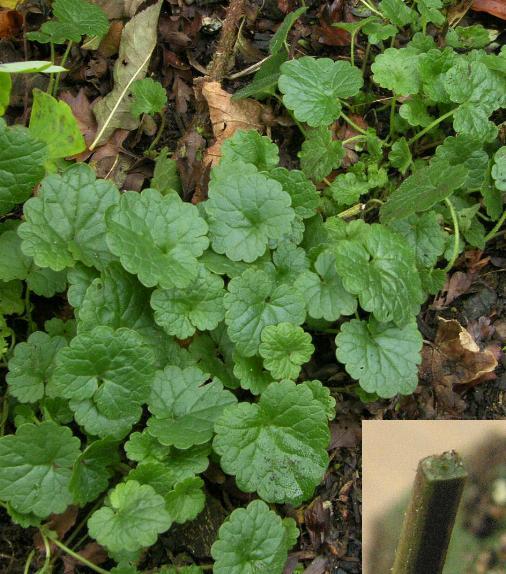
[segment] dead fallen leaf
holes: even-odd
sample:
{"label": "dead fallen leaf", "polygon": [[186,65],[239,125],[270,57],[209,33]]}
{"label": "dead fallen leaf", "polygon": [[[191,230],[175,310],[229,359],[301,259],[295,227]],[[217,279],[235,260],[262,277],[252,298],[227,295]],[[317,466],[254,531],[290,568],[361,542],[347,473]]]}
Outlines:
{"label": "dead fallen leaf", "polygon": [[354,448],[360,443],[361,437],[361,428],[359,423],[355,420],[342,418],[338,421],[331,423],[330,427],[331,433],[331,438],[330,449],[345,448]]}
{"label": "dead fallen leaf", "polygon": [[206,173],[210,170],[203,170],[202,162],[199,159],[204,153],[206,141],[195,127],[185,132],[178,142],[177,159],[177,165],[181,180],[183,191],[183,196],[188,199],[197,188],[199,193],[193,193],[192,202],[197,203],[205,199],[204,193]]}
{"label": "dead fallen leaf", "polygon": [[110,23],[111,24],[106,36],[102,39],[98,48],[98,52],[104,57],[107,58],[112,56],[117,53],[119,48],[124,25],[122,21],[116,20]]}
{"label": "dead fallen leaf", "polygon": [[[108,555],[104,548],[94,541],[86,545],[82,550],[76,553],[98,566],[108,560]],[[75,567],[83,564],[76,559],[69,555],[63,555],[64,570],[64,574],[75,574]]]}
{"label": "dead fallen leaf", "polygon": [[478,274],[482,269],[488,265],[490,261],[490,257],[485,255],[482,250],[475,249],[473,250],[466,250],[463,255],[464,263],[465,267],[469,273]]}
{"label": "dead fallen leaf", "polygon": [[482,316],[468,324],[468,330],[471,335],[476,342],[480,342],[487,341],[492,337],[495,331],[495,328],[490,317],[486,316]]}
{"label": "dead fallen leaf", "polygon": [[458,321],[439,318],[439,325],[434,344],[431,348],[425,348],[422,365],[422,372],[431,374],[431,384],[450,388],[454,385],[467,385],[471,383],[476,384],[485,376],[495,371],[498,363],[494,353],[489,350],[481,350],[471,335]]}
{"label": "dead fallen leaf", "polygon": [[144,0],[89,0],[93,3],[101,7],[110,20],[124,18],[131,18],[135,13]]}
{"label": "dead fallen leaf", "polygon": [[327,502],[329,501],[323,501],[320,497],[316,497],[304,511],[304,522],[308,531],[312,547],[316,550],[318,550],[325,540],[327,532],[329,531],[331,525],[332,511],[332,505]]}
{"label": "dead fallen leaf", "polygon": [[[46,526],[57,534],[58,539],[63,539],[66,534],[74,525],[78,516],[79,508],[76,506],[70,506],[64,513],[56,515],[56,514],[51,515],[49,519],[46,523]],[[34,536],[34,547],[41,552],[45,552],[45,545],[39,531]],[[52,544],[52,550],[56,549],[56,545]]]}
{"label": "dead fallen leaf", "polygon": [[112,91],[94,105],[93,110],[97,119],[98,127],[97,135],[90,147],[90,150],[105,142],[116,128],[132,130],[138,128],[138,121],[130,112],[130,103],[127,97],[131,86],[134,81],[145,77],[149,62],[157,40],[157,26],[162,0],[158,0],[158,2],[141,11],[126,24],[122,34],[119,52],[114,68],[114,86]]}
{"label": "dead fallen leaf", "polygon": [[506,4],[505,0],[474,0],[474,1],[471,7],[472,10],[478,12],[485,12],[504,20],[506,20]]}
{"label": "dead fallen leaf", "polygon": [[69,105],[77,122],[79,128],[85,140],[87,147],[91,144],[96,133],[97,125],[94,115],[92,111],[90,102],[87,97],[84,89],[81,89],[76,96],[72,95],[71,92],[65,91],[60,94],[60,98]]}
{"label": "dead fallen leaf", "polygon": [[270,109],[255,100],[247,99],[232,101],[231,94],[223,90],[219,82],[205,82],[202,87],[202,93],[208,104],[210,118],[215,139],[215,143],[207,149],[204,159],[204,166],[215,165],[221,157],[220,149],[223,142],[230,137],[239,129],[255,129],[262,132],[265,126],[265,117]]}
{"label": "dead fallen leaf", "polygon": [[456,299],[468,291],[472,284],[474,278],[474,274],[457,271],[447,278],[445,285],[439,297],[435,299],[434,303],[431,306],[432,309],[436,309],[438,310],[443,309],[453,302]]}
{"label": "dead fallen leaf", "polygon": [[324,574],[327,572],[328,562],[328,558],[323,556],[317,556],[303,572],[303,574]]}
{"label": "dead fallen leaf", "polygon": [[0,13],[0,38],[6,39],[11,38],[19,34],[23,26],[24,19],[22,14],[15,10],[2,10]]}
{"label": "dead fallen leaf", "polygon": [[173,91],[175,95],[176,107],[176,112],[183,114],[187,112],[188,107],[188,103],[191,99],[193,92],[191,88],[177,75],[175,78],[173,85]]}
{"label": "dead fallen leaf", "polygon": [[[90,163],[96,171],[98,177],[110,179],[112,171],[116,170],[120,161],[120,153],[122,145],[129,133],[127,130],[116,130],[105,144],[96,149],[92,156],[91,155]],[[120,165],[124,165],[122,161]]]}

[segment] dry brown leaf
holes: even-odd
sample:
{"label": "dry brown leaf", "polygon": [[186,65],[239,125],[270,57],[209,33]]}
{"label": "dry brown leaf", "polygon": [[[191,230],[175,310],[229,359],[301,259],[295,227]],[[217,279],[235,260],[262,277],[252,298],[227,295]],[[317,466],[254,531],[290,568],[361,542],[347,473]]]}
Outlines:
{"label": "dry brown leaf", "polygon": [[207,149],[203,162],[205,167],[215,165],[221,157],[220,149],[223,142],[230,137],[239,129],[255,129],[262,132],[265,125],[265,118],[268,114],[269,109],[257,101],[250,99],[246,99],[235,101],[231,100],[231,94],[222,89],[219,82],[204,82],[202,89],[202,94],[207,101],[215,142],[212,146]]}
{"label": "dry brown leaf", "polygon": [[448,305],[456,299],[467,292],[471,286],[473,281],[474,275],[457,271],[450,277],[444,289],[446,292],[445,303],[443,304]]}
{"label": "dry brown leaf", "polygon": [[173,85],[173,92],[175,96],[176,106],[176,112],[183,114],[187,112],[189,103],[193,94],[192,89],[182,80],[180,76],[176,76]]}
{"label": "dry brown leaf", "polygon": [[474,1],[471,7],[472,10],[478,12],[485,12],[501,19],[506,20],[506,0],[474,0]]}
{"label": "dry brown leaf", "polygon": [[[108,555],[104,548],[94,541],[86,545],[82,550],[76,553],[96,565],[99,565],[108,560]],[[77,560],[77,559],[69,555],[63,556],[64,568],[64,574],[75,574],[75,567],[83,564]]]}
{"label": "dry brown leaf", "polygon": [[466,385],[472,383],[476,384],[483,378],[490,379],[489,373],[493,373],[498,363],[494,353],[489,350],[481,351],[469,332],[456,320],[446,320],[439,317],[439,325],[433,348],[426,347],[421,368],[423,373],[430,376],[432,385],[450,388],[454,385]]}
{"label": "dry brown leaf", "polygon": [[13,37],[20,33],[23,25],[23,15],[19,12],[15,10],[2,10],[0,13],[0,38],[4,39]]}
{"label": "dry brown leaf", "polygon": [[343,418],[337,422],[332,422],[330,426],[331,434],[331,442],[328,449],[347,448],[354,448],[360,443],[361,437],[361,428],[359,423],[352,419]]}
{"label": "dry brown leaf", "polygon": [[95,117],[91,109],[91,105],[85,93],[84,89],[81,89],[75,97],[70,91],[65,91],[60,94],[60,99],[67,103],[70,107],[85,141],[87,147],[89,146],[95,136],[97,128]]}
{"label": "dry brown leaf", "polygon": [[102,39],[98,48],[99,53],[106,58],[110,57],[114,55],[118,52],[119,48],[124,25],[122,21],[116,20],[110,23],[111,24],[106,36]]}
{"label": "dry brown leaf", "polygon": [[[46,524],[47,527],[52,531],[56,532],[58,539],[63,539],[66,534],[74,525],[78,516],[79,508],[76,506],[70,506],[61,514],[52,514]],[[34,536],[34,547],[41,552],[45,552],[45,545],[39,530]],[[56,549],[55,545],[51,543],[52,550]]]}

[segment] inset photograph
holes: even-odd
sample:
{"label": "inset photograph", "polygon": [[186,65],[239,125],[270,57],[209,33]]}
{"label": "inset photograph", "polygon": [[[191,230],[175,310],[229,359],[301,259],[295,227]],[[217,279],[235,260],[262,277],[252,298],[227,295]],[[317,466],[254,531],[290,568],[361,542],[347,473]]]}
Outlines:
{"label": "inset photograph", "polygon": [[363,574],[503,574],[506,570],[506,423],[502,421],[378,421],[363,421]]}

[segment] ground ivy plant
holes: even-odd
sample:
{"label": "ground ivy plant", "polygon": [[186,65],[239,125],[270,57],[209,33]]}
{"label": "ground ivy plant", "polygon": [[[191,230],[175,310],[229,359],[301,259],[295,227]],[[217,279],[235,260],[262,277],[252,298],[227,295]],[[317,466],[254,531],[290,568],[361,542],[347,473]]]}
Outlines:
{"label": "ground ivy plant", "polygon": [[[79,528],[107,550],[117,574],[134,574],[141,554],[174,525],[198,518],[206,503],[204,475],[211,461],[255,499],[227,517],[211,550],[216,574],[262,571],[280,574],[298,533],[294,520],[276,515],[273,504],[299,505],[312,498],[328,467],[329,421],[334,418],[339,388],[310,376],[322,335],[331,340],[336,360],[355,382],[345,388],[365,401],[412,393],[417,385],[422,339],[415,318],[424,302],[443,287],[446,275],[466,246],[483,248],[505,221],[506,151],[498,134],[506,99],[506,51],[486,50],[481,27],[446,29],[442,2],[382,0],[360,24],[341,26],[352,35],[351,61],[305,56],[290,59],[286,40],[290,28],[306,8],[289,14],[270,42],[270,54],[252,82],[235,95],[274,99],[300,130],[299,170],[281,166],[277,144],[253,130],[239,130],[222,145],[220,162],[211,171],[207,200],[196,206],[181,199],[174,165],[164,148],[159,154],[150,187],[140,192],[120,191],[111,181],[98,179],[90,166],[64,160],[86,148],[69,106],[56,98],[58,82],[51,82],[49,93],[35,90],[29,127],[10,126],[0,118],[0,354],[7,373],[0,428],[0,501],[15,522],[39,528],[44,541],[76,556],[44,522],[74,504],[86,515]],[[85,10],[86,28],[75,17],[83,0],[56,0],[53,19],[31,38],[43,43],[79,42],[82,35],[104,35],[108,25],[94,6]],[[161,114],[168,102],[164,89],[149,78],[132,86],[132,115]],[[0,113],[8,107],[12,73],[63,71],[53,61],[0,66]],[[64,316],[34,320],[35,297],[57,296],[70,304]],[[355,44],[362,38],[367,45],[361,69],[356,65]],[[345,140],[336,138],[336,121],[352,130]],[[395,41],[399,30],[410,34],[410,42]],[[198,565],[176,571],[197,574]],[[48,553],[44,572],[49,572],[53,560]]]}

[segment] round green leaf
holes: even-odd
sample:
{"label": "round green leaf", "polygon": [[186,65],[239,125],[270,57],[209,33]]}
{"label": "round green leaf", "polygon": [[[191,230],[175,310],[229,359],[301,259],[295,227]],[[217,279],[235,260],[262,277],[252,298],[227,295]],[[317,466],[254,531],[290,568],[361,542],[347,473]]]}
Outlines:
{"label": "round green leaf", "polygon": [[316,182],[322,181],[333,169],[337,169],[341,165],[345,152],[342,142],[333,139],[331,131],[325,127],[320,127],[309,132],[298,155],[300,159],[302,171],[306,176]]}
{"label": "round green leaf", "polygon": [[15,435],[8,435],[0,438],[0,499],[9,503],[15,511],[22,513],[32,513],[44,519],[52,513],[61,514],[73,500],[69,488],[72,467],[79,454],[80,439],[73,437],[69,428],[59,426],[50,420],[39,424],[24,424],[19,427]]}
{"label": "round green leaf", "polygon": [[330,389],[322,384],[319,380],[309,380],[302,383],[302,384],[309,388],[313,394],[313,398],[321,403],[326,412],[328,420],[334,420],[336,413],[336,401],[330,393]]}
{"label": "round green leaf", "polygon": [[273,381],[271,374],[264,369],[262,360],[259,356],[245,357],[236,353],[234,356],[234,364],[233,371],[235,376],[240,380],[240,384],[243,389],[249,390],[252,394],[257,395],[261,394]]}
{"label": "round green leaf", "polygon": [[154,316],[156,323],[162,327],[167,333],[182,339],[189,337],[198,329],[202,331],[215,329],[224,317],[223,297],[225,293],[223,279],[219,276],[212,273],[202,266],[195,281],[188,288],[156,289],[151,296],[151,305],[154,310]]}
{"label": "round green leaf", "polygon": [[311,497],[315,488],[320,482],[327,467],[328,457],[326,450],[329,440],[326,412],[321,402],[314,399],[311,390],[303,385],[297,385],[289,380],[271,384],[261,395],[258,403],[252,404],[243,402],[227,408],[215,425],[216,435],[212,446],[221,458],[221,466],[226,473],[235,475],[238,487],[245,492],[257,491],[260,497],[269,502],[298,504]]}
{"label": "round green leaf", "polygon": [[125,483],[119,484],[110,492],[105,506],[94,512],[88,521],[88,528],[90,535],[112,552],[133,551],[153,545],[156,541],[159,534],[169,529],[172,523],[171,518],[165,507],[165,500],[149,485],[140,485],[137,481],[130,480]]}
{"label": "round green leaf", "polygon": [[225,161],[233,161],[238,160],[255,165],[259,171],[268,171],[276,167],[279,162],[279,151],[277,146],[267,136],[262,136],[255,130],[244,130],[240,129],[235,132],[232,137],[226,139],[221,147],[221,153]]}
{"label": "round green leaf", "polygon": [[128,459],[133,461],[142,462],[162,461],[169,455],[171,448],[163,445],[154,437],[146,431],[142,432],[143,433],[137,432],[131,433],[127,442],[125,443],[124,448]]}
{"label": "round green leaf", "polygon": [[438,214],[434,211],[429,211],[421,214],[415,214],[403,219],[393,221],[389,226],[395,231],[404,237],[406,241],[412,248],[415,253],[416,259],[420,265],[428,268],[432,267],[436,264],[438,259],[445,251],[448,236],[440,224]]}
{"label": "round green leaf", "polygon": [[167,103],[167,94],[165,88],[158,82],[150,78],[144,78],[133,82],[131,88],[133,99],[131,107],[131,112],[135,117],[139,117],[143,113],[151,115],[162,112]]}
{"label": "round green leaf", "polygon": [[417,93],[421,86],[421,82],[419,66],[419,55],[417,49],[410,47],[398,49],[396,48],[388,48],[383,52],[377,55],[371,67],[373,74],[373,80],[383,88],[390,90],[395,94],[405,96]]}
{"label": "round green leaf", "polygon": [[407,323],[418,313],[421,303],[424,299],[419,276],[415,263],[415,254],[404,239],[379,223],[361,228],[357,238],[339,241],[333,249],[336,255],[336,268],[346,290],[353,294],[358,295],[361,307],[365,310],[373,313],[376,319],[383,322],[393,321],[400,325]]}
{"label": "round green leaf", "polygon": [[261,337],[261,343],[259,347],[259,353],[264,360],[264,365],[271,373],[275,379],[289,379],[296,380],[300,373],[301,365],[309,361],[314,351],[314,347],[311,341],[311,335],[305,332],[302,328],[290,323],[278,323],[280,324],[267,326],[262,330]]}
{"label": "round green leaf", "polygon": [[148,419],[148,431],[164,445],[172,445],[180,449],[187,449],[194,445],[204,444],[212,438],[214,423],[226,406],[236,402],[236,398],[231,392],[224,390],[220,381],[215,379],[210,384],[204,384],[209,376],[196,367],[190,367],[183,369],[173,366],[168,366],[162,371],[157,372],[148,405],[149,409],[153,416]]}
{"label": "round green leaf", "polygon": [[86,288],[79,307],[79,332],[89,331],[99,324],[117,329],[121,327],[128,327],[148,337],[155,328],[152,310],[149,304],[150,291],[140,284],[135,275],[128,274],[118,262],[113,262],[101,272],[100,277],[93,279]]}
{"label": "round green leaf", "polygon": [[32,258],[24,254],[21,249],[21,239],[14,230],[4,232],[0,237],[0,278],[4,281],[9,281],[15,279],[25,280],[30,290],[36,294],[47,297],[52,297],[55,293],[64,291],[66,287],[66,271],[54,271],[48,268],[41,268],[34,264]]}
{"label": "round green leaf", "polygon": [[155,371],[153,351],[147,346],[141,336],[131,329],[121,328],[115,331],[109,327],[99,326],[90,331],[78,334],[71,342],[70,346],[60,350],[56,358],[56,365],[47,389],[50,396],[59,396],[70,399],[70,406],[75,414],[76,421],[84,427],[88,433],[102,437],[111,436],[121,438],[140,417],[142,412],[141,405],[147,401]]}
{"label": "round green leaf", "polygon": [[242,174],[238,177],[236,172],[210,181],[209,198],[205,204],[205,209],[209,219],[210,236],[213,248],[217,253],[226,254],[230,260],[252,262],[265,253],[269,239],[278,239],[290,231],[295,214],[292,208],[290,195],[282,189],[281,184],[260,173]]}
{"label": "round green leaf", "polygon": [[316,273],[310,272],[302,273],[295,283],[296,289],[300,290],[307,303],[308,315],[316,319],[324,319],[328,321],[336,321],[342,315],[353,315],[357,308],[356,298],[345,290],[336,269],[335,256],[329,251],[324,251],[318,257],[314,265]]}
{"label": "round green leaf", "polygon": [[112,252],[119,257],[122,265],[130,273],[137,274],[142,284],[148,287],[158,286],[186,288],[196,279],[198,272],[197,259],[208,246],[206,222],[198,215],[197,208],[192,204],[183,202],[177,194],[161,195],[157,190],[147,189],[140,192],[127,192],[122,195],[120,204],[106,213],[107,231],[107,242]]}
{"label": "round green leaf", "polygon": [[370,393],[375,393],[382,398],[389,398],[399,394],[411,394],[417,386],[418,378],[418,365],[421,361],[420,351],[423,343],[422,337],[417,328],[416,323],[412,322],[402,327],[398,327],[390,323],[380,323],[372,318],[367,322],[354,319],[344,324],[336,338],[336,356],[339,361],[344,364],[347,372],[355,379],[359,381],[361,388]]}
{"label": "round green leaf", "polygon": [[491,175],[495,183],[496,188],[501,191],[506,191],[506,145],[497,150],[494,156],[494,165],[492,166]]}
{"label": "round green leaf", "polygon": [[357,94],[364,83],[360,70],[345,61],[334,61],[328,58],[316,58],[306,56],[284,63],[281,67],[281,75],[278,82],[279,88],[283,94],[283,103],[288,109],[293,111],[297,119],[313,127],[326,126],[338,118],[341,112],[341,105],[339,98],[348,98]]}
{"label": "round green leaf", "polygon": [[215,561],[213,569],[215,574],[250,574],[254,572],[267,572],[271,574],[282,574],[288,555],[288,551],[295,543],[298,535],[298,531],[292,518],[283,520],[262,501],[254,500],[247,507],[234,510],[220,528],[218,538],[211,548],[211,554]]}
{"label": "round green leaf", "polygon": [[230,338],[236,345],[238,352],[247,357],[252,356],[257,353],[260,342],[260,336],[264,327],[282,322],[290,322],[298,325],[302,324],[305,318],[305,305],[301,295],[290,286],[285,284],[277,285],[274,275],[265,271],[252,268],[230,281],[224,300],[226,311],[225,320]]}
{"label": "round green leaf", "polygon": [[38,139],[27,129],[20,126],[8,127],[4,121],[0,118],[0,214],[8,213],[15,205],[23,202],[29,198],[34,188],[44,176],[45,172],[44,165],[48,156],[47,144]]}
{"label": "round green leaf", "polygon": [[73,496],[74,501],[83,505],[96,499],[102,492],[106,490],[110,479],[114,473],[114,468],[109,468],[115,466],[120,462],[117,441],[108,438],[94,441],[81,453],[74,466],[70,483],[70,490]]}
{"label": "round green leaf", "polygon": [[43,332],[38,331],[31,334],[26,342],[19,343],[15,346],[13,355],[8,364],[9,371],[6,377],[9,388],[9,393],[22,403],[34,403],[43,398],[46,384],[52,374],[55,355],[62,347],[67,345],[66,339],[58,336],[52,337]]}
{"label": "round green leaf", "polygon": [[286,192],[290,195],[292,202],[292,206],[297,216],[304,219],[309,218],[314,216],[320,203],[320,199],[315,186],[300,170],[289,170],[281,168],[276,168],[269,172],[269,177],[278,181]]}
{"label": "round green leaf", "polygon": [[198,477],[189,477],[175,485],[174,489],[165,496],[166,508],[174,522],[179,523],[183,523],[195,519],[205,507],[205,494],[203,491],[204,481]]}
{"label": "round green leaf", "polygon": [[296,280],[300,274],[309,269],[309,260],[304,249],[289,241],[281,241],[272,255],[273,262],[275,266],[277,279],[278,283],[286,283],[292,285]]}
{"label": "round green leaf", "polygon": [[43,181],[38,196],[27,201],[24,206],[25,222],[19,226],[18,233],[22,240],[22,249],[25,254],[33,257],[36,264],[42,267],[49,267],[55,271],[74,266],[77,260],[101,270],[113,258],[105,242],[105,226],[104,217],[105,211],[119,201],[119,191],[110,181],[96,180],[95,170],[84,164],[75,164],[60,175],[49,175]]}

